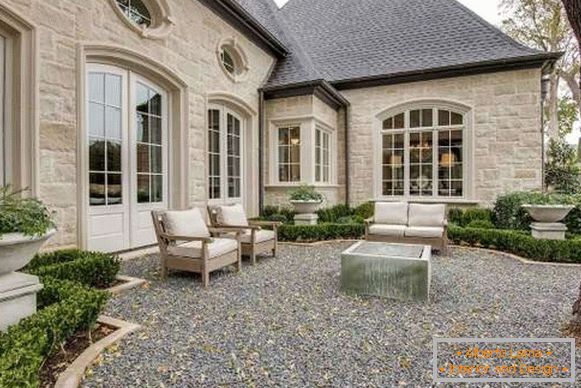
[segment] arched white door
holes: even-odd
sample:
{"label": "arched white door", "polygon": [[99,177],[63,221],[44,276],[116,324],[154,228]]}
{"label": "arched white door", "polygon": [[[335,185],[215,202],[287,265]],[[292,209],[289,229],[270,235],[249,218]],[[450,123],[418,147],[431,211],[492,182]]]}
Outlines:
{"label": "arched white door", "polygon": [[244,148],[244,122],[241,116],[232,110],[222,105],[210,105],[208,112],[208,131],[207,136],[208,158],[208,196],[210,204],[219,204],[244,203],[244,175],[245,167]]}
{"label": "arched white door", "polygon": [[134,73],[124,69],[103,65],[93,64],[88,66],[87,77],[87,116],[89,204],[88,225],[88,249],[102,251],[119,251],[143,246],[155,243],[155,236],[150,214],[151,210],[168,208],[168,155],[167,94],[163,89]]}

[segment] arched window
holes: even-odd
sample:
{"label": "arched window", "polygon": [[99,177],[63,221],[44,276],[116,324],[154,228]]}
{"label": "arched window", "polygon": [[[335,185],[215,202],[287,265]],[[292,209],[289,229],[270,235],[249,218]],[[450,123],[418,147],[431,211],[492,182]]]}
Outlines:
{"label": "arched window", "polygon": [[465,113],[448,107],[434,106],[417,106],[391,115],[382,120],[381,133],[381,151],[380,194],[384,197],[412,197],[461,198],[466,195],[466,120]]}

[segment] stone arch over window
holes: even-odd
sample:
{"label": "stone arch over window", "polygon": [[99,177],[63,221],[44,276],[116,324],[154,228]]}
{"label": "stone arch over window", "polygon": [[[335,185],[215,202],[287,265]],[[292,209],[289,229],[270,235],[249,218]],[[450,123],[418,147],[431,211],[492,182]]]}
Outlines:
{"label": "stone arch over window", "polygon": [[145,38],[158,39],[166,38],[172,30],[174,23],[170,6],[167,0],[109,0],[111,5],[117,14],[125,23],[128,27]]}
{"label": "stone arch over window", "polygon": [[89,44],[79,46],[79,66],[77,96],[77,106],[79,129],[77,146],[79,165],[77,178],[78,184],[79,222],[78,227],[81,246],[85,247],[87,243],[87,221],[89,190],[88,173],[89,169],[88,150],[87,106],[86,102],[87,90],[87,67],[93,65],[106,65],[126,70],[136,74],[163,88],[167,96],[168,138],[168,177],[171,187],[168,199],[169,208],[186,208],[189,203],[189,188],[188,184],[189,168],[188,152],[189,148],[189,115],[188,88],[186,83],[180,76],[164,65],[140,53],[118,46]]}
{"label": "stone arch over window", "polygon": [[443,100],[417,100],[398,105],[385,110],[376,116],[377,120],[375,163],[375,195],[379,198],[402,198],[407,200],[430,201],[460,201],[470,199],[472,195],[473,148],[472,143],[472,108],[464,104]]}
{"label": "stone arch over window", "polygon": [[249,69],[248,59],[243,49],[235,38],[227,38],[220,41],[217,50],[217,58],[220,66],[228,78],[235,82],[241,82],[245,80]]}
{"label": "stone arch over window", "polygon": [[38,83],[36,56],[37,37],[35,26],[13,11],[0,3],[0,10],[1,66],[0,70],[3,80],[0,84],[1,105],[0,112],[0,124],[2,140],[0,144],[2,184],[10,184],[15,190],[28,189],[27,195],[37,196],[38,192],[38,160],[37,156],[38,126],[37,107]]}

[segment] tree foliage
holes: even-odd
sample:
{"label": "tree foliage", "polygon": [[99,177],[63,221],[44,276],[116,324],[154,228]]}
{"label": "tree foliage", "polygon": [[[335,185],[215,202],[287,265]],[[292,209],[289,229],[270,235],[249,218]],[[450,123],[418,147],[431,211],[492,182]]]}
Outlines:
{"label": "tree foliage", "polygon": [[581,169],[578,164],[576,148],[569,144],[562,138],[549,139],[549,145],[547,153],[547,161],[545,169],[545,181],[547,186],[557,191],[568,194],[574,194],[580,192],[581,178]]}

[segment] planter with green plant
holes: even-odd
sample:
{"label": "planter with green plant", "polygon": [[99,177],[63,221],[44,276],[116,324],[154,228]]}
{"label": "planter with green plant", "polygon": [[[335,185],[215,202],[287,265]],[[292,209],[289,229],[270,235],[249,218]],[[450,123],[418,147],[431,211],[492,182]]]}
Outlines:
{"label": "planter with green plant", "polygon": [[324,196],[320,193],[315,190],[314,186],[305,185],[301,185],[290,193],[290,202],[293,206],[295,210],[298,214],[307,214],[314,213],[317,209],[324,201]]}
{"label": "planter with green plant", "polygon": [[27,265],[41,247],[55,232],[52,215],[42,203],[35,199],[22,197],[21,192],[11,192],[9,187],[1,187],[0,192],[0,331],[4,329],[36,311],[36,294],[42,287],[36,276],[15,272]]}

